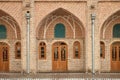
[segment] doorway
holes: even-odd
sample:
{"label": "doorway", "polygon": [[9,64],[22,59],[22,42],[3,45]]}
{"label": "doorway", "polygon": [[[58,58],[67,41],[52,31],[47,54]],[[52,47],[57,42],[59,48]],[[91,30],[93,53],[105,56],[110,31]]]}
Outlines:
{"label": "doorway", "polygon": [[0,72],[8,72],[9,70],[9,47],[6,43],[2,42],[0,42]]}
{"label": "doorway", "polygon": [[111,71],[114,72],[120,72],[120,42],[115,42],[117,43],[113,43],[111,46]]}
{"label": "doorway", "polygon": [[68,54],[67,47],[66,43],[62,42],[57,42],[53,44],[52,49],[53,47],[52,52],[52,70],[58,72],[62,72],[67,71],[67,60]]}

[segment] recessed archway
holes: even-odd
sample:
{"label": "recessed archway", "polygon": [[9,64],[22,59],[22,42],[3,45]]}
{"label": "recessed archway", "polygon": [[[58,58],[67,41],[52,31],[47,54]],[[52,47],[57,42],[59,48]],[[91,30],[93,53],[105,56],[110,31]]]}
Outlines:
{"label": "recessed archway", "polygon": [[61,23],[65,25],[66,31],[66,38],[84,38],[85,36],[85,30],[83,25],[81,21],[75,16],[70,12],[62,8],[59,8],[57,9],[46,16],[39,24],[36,31],[37,37],[36,35],[37,39],[38,39],[54,38],[54,28],[56,24]]}
{"label": "recessed archway", "polygon": [[19,26],[15,19],[7,13],[5,11],[1,10],[0,11],[0,25],[4,25],[6,27],[7,33],[7,39],[12,39],[10,38],[15,39],[16,39],[20,40],[21,38],[21,31]]}
{"label": "recessed archway", "polygon": [[[84,44],[85,36],[85,28],[80,20],[70,12],[62,8],[59,8],[49,14],[41,21],[37,27],[36,34],[36,35],[38,42],[41,41],[47,42],[46,43],[46,63],[48,63],[49,66],[50,64],[52,68],[49,69],[52,71],[58,71],[56,72],[63,71],[61,72],[68,71],[84,71],[85,61],[84,63],[85,57],[85,52],[84,54],[85,46],[84,48],[85,42]],[[82,50],[80,51],[81,57],[80,55],[76,58],[73,57],[73,44],[75,41],[79,41],[81,45],[79,50]],[[62,61],[61,54],[62,54],[61,50],[69,51],[69,54],[66,52],[63,60],[65,60],[66,61]],[[58,52],[59,57],[58,61],[54,61],[57,60],[53,58],[55,58],[54,53],[55,51],[57,54],[57,50]],[[39,64],[39,62],[44,63],[42,60],[41,62],[38,58],[38,65],[41,66],[37,68],[40,70],[41,70],[40,67],[44,67],[44,66]],[[52,62],[52,65],[50,62],[49,64],[51,58]],[[70,60],[66,59],[69,57],[70,57]],[[59,42],[55,43],[57,42],[55,41],[61,41]],[[58,45],[56,47],[56,44],[60,44]],[[75,62],[75,65],[71,65],[74,64]],[[74,67],[74,69],[71,68]],[[57,29],[56,27],[57,24]],[[60,33],[62,32],[63,34]],[[48,52],[49,50],[49,53],[47,53]],[[61,65],[63,64],[64,66]],[[71,59],[71,63],[70,61]],[[64,43],[65,42],[67,43]],[[54,44],[51,44],[52,43]]]}
{"label": "recessed archway", "polygon": [[[119,59],[118,61],[119,57],[119,50],[120,52],[119,47],[120,43],[118,42],[116,42],[114,41],[119,41],[120,39],[118,35],[119,35],[119,30],[120,28],[117,28],[120,26],[116,24],[120,24],[120,10],[118,11],[117,11],[107,18],[103,24],[100,28],[100,35],[99,33],[100,37],[100,40],[104,42],[105,42],[106,45],[104,47],[104,52],[102,53],[105,53],[105,59],[103,55],[103,58],[101,58],[101,63],[102,63],[106,64],[109,63],[109,65],[105,65],[107,66],[109,71],[114,72],[120,72],[119,65],[120,65],[119,63]],[[102,64],[100,65],[104,67],[102,67],[103,69],[106,67]],[[116,43],[111,44],[113,45],[107,45],[110,44],[113,42],[114,42]],[[107,61],[108,60],[110,61]]]}
{"label": "recessed archway", "polygon": [[114,13],[106,19],[101,28],[100,29],[100,38],[103,39],[109,39],[113,38],[113,29],[116,24],[120,24],[120,10]]}
{"label": "recessed archway", "polygon": [[[16,71],[20,71],[21,66],[21,60],[17,61],[16,63],[20,64],[18,65],[12,65],[14,64],[14,60],[16,59],[14,54],[16,53],[15,48],[13,47],[15,47],[14,43],[21,40],[21,30],[19,25],[17,21],[18,20],[14,20],[16,19],[8,13],[0,9],[0,28],[1,26],[5,28],[3,29],[1,29],[0,33],[0,37],[1,35],[4,37],[0,38],[0,42],[3,42],[1,43],[0,44],[0,72],[5,72],[14,71],[14,70],[11,69],[15,69],[15,68],[10,68],[12,67],[16,67],[16,68],[15,72]],[[12,53],[12,55],[9,55],[9,53]],[[12,59],[12,61],[10,60],[8,59]],[[9,43],[9,47],[8,45]],[[18,67],[19,65],[20,67]],[[7,43],[4,43],[5,42]]]}

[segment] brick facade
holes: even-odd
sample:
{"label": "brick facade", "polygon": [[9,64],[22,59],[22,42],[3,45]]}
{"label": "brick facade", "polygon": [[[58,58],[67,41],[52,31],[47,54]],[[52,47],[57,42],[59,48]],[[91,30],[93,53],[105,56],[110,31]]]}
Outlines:
{"label": "brick facade", "polygon": [[[92,42],[91,38],[92,34],[91,18],[91,14],[94,13],[96,14],[95,25],[95,55],[95,62],[94,66],[96,72],[110,72],[111,70],[110,48],[111,44],[115,42],[120,40],[119,38],[113,38],[112,34],[113,32],[113,27],[116,23],[120,23],[120,17],[119,19],[120,14],[119,9],[120,5],[120,1],[116,0],[23,0],[0,0],[0,24],[4,24],[6,26],[7,30],[7,39],[0,39],[0,42],[4,42],[8,44],[10,48],[9,63],[9,68],[10,72],[26,72],[27,70],[27,61],[26,63],[27,56],[26,52],[27,50],[26,45],[27,47],[26,39],[27,29],[26,31],[27,24],[26,20],[25,15],[27,11],[30,11],[31,16],[30,23],[30,72],[52,72],[52,45],[56,42],[61,41],[66,43],[68,47],[68,58],[67,63],[68,71],[76,72],[76,71],[80,72],[81,71],[88,72],[92,70]],[[54,28],[57,23],[63,23],[65,27],[66,31],[66,34],[65,38],[54,38]],[[38,56],[38,51],[39,43],[41,42],[45,42],[46,44],[46,59],[41,60]],[[73,56],[73,45],[75,41],[81,42],[80,43],[81,48],[80,49],[81,55],[80,59],[74,59]],[[15,43],[19,41],[20,43],[21,41],[21,59],[15,59]],[[100,41],[104,42],[105,46],[105,59],[101,58],[100,57]]]}

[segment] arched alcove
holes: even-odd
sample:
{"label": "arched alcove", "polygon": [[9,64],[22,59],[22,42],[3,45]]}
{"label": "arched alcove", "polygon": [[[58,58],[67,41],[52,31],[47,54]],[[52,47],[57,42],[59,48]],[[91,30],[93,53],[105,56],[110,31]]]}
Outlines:
{"label": "arched alcove", "polygon": [[18,24],[13,17],[9,15],[9,14],[2,10],[0,10],[0,25],[4,25],[6,27],[6,31],[7,35],[6,33],[7,39],[19,39],[20,41],[21,37],[21,32],[20,28]]}
{"label": "arched alcove", "polygon": [[85,30],[81,21],[75,16],[70,12],[62,8],[59,8],[57,9],[46,16],[39,24],[36,31],[37,37],[36,35],[37,39],[55,38],[54,37],[54,28],[56,24],[60,23],[64,25],[66,30],[66,36],[64,37],[69,38],[84,38],[85,36]]}

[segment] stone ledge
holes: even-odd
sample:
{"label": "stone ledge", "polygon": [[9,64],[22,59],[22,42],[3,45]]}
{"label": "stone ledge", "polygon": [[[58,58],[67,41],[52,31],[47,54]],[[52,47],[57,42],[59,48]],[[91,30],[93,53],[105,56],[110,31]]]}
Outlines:
{"label": "stone ledge", "polygon": [[37,1],[46,2],[44,1],[49,2],[47,1],[55,2],[53,1],[58,2],[56,1],[61,2],[85,2],[83,1],[87,2],[89,0],[35,0],[33,1]]}
{"label": "stone ledge", "polygon": [[14,2],[12,1],[18,2],[23,0],[0,0],[0,2],[4,2],[9,1]]}

